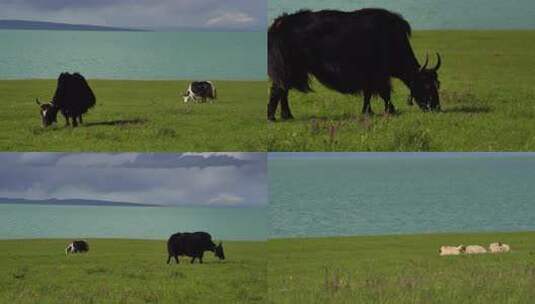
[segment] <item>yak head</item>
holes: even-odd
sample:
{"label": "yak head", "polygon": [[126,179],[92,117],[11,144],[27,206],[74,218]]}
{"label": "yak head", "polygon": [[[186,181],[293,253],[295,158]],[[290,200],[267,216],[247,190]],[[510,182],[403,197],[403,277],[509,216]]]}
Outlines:
{"label": "yak head", "polygon": [[225,258],[224,252],[222,244],[222,242],[220,242],[216,247],[215,245],[214,254],[214,255],[220,259],[220,260],[224,260]]}
{"label": "yak head", "polygon": [[38,98],[36,101],[40,108],[40,114],[42,121],[42,125],[43,127],[47,127],[53,123],[57,121],[57,116],[58,108],[53,102],[45,103],[41,103]]}
{"label": "yak head", "polygon": [[441,65],[441,57],[437,52],[437,64],[432,68],[428,68],[429,59],[428,55],[424,64],[414,76],[411,86],[411,93],[410,100],[414,99],[419,107],[424,111],[440,111],[440,103],[439,92],[440,84],[437,73]]}

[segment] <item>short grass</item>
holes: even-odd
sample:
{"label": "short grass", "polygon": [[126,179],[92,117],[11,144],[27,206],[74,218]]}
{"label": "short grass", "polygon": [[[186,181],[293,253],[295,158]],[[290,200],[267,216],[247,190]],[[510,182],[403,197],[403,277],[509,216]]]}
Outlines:
{"label": "short grass", "polygon": [[[494,233],[492,234],[444,234],[397,236],[346,237],[332,238],[304,239],[285,239],[269,241],[268,280],[270,303],[423,303],[532,303],[535,296],[535,233]],[[504,254],[491,254],[439,257],[438,252],[440,245],[479,244],[488,247],[489,242],[501,241],[511,245],[512,252]]]}
{"label": "short grass", "polygon": [[0,114],[0,151],[72,151],[95,152],[147,152],[266,151],[265,135],[266,131],[265,114],[267,95],[267,84],[262,81],[216,81],[218,99],[214,104],[206,103],[202,104],[184,103],[181,96],[187,85],[188,81],[142,81],[88,80],[97,97],[97,105],[84,116],[85,125],[77,128],[64,127],[65,122],[62,116],[58,114],[58,125],[44,130],[40,125],[39,109],[35,102],[37,96],[43,101],[49,101],[55,92],[56,80],[2,80],[0,84],[0,103],[2,107]]}
{"label": "short grass", "polygon": [[206,253],[204,264],[189,264],[189,259],[185,259],[179,264],[166,265],[166,246],[164,241],[90,239],[90,253],[65,256],[64,249],[68,240],[18,240],[0,241],[0,303],[187,303],[266,303],[266,273],[265,242],[224,242],[226,260],[218,261],[210,252]]}
{"label": "short grass", "polygon": [[269,125],[267,143],[268,151],[530,151],[535,150],[535,59],[533,52],[535,47],[535,31],[417,31],[413,34],[412,45],[420,61],[424,60],[426,51],[430,53],[431,66],[435,61],[434,52],[441,52],[444,62],[440,71],[442,113],[423,113],[415,106],[411,107],[406,104],[408,90],[395,79],[393,101],[400,115],[388,117],[383,115],[383,102],[377,99],[372,102],[375,115],[370,118],[361,116],[362,97],[339,94],[313,82],[314,93],[306,94],[295,92],[290,93],[290,104],[296,120],[290,121],[278,121]]}

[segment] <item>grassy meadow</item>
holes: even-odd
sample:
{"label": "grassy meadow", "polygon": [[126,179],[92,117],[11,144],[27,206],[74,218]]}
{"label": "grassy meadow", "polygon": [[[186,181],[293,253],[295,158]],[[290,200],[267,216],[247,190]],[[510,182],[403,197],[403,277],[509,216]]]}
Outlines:
{"label": "grassy meadow", "polygon": [[[532,303],[535,296],[535,233],[447,234],[392,236],[374,236],[269,240],[268,245],[268,286],[270,302],[279,303],[446,303]],[[478,244],[488,248],[488,243],[501,241],[510,245],[512,252],[501,254],[488,254],[439,257],[438,251],[441,245]]]}
{"label": "grassy meadow", "polygon": [[85,124],[77,128],[65,127],[65,120],[59,113],[57,126],[46,129],[42,128],[38,108],[34,98],[39,97],[42,102],[51,100],[55,90],[56,80],[1,80],[0,85],[0,99],[3,109],[0,113],[0,151],[15,151],[122,152],[243,151],[266,151],[265,135],[266,129],[265,114],[267,95],[266,83],[262,81],[215,81],[219,97],[215,103],[185,104],[182,99],[182,95],[189,81],[144,81],[88,80],[97,98],[97,105],[84,116]]}
{"label": "grassy meadow", "polygon": [[226,260],[220,261],[210,252],[206,252],[203,264],[189,264],[189,258],[183,258],[180,264],[165,264],[167,258],[166,241],[89,239],[90,253],[65,256],[64,249],[69,240],[8,240],[0,241],[0,303],[204,303],[266,303],[266,273],[265,242],[224,242]]}
{"label": "grassy meadow", "polygon": [[422,64],[425,58],[425,53],[429,51],[431,67],[436,61],[435,52],[440,52],[444,61],[438,75],[441,85],[442,113],[422,113],[416,105],[409,107],[406,102],[409,92],[400,81],[394,80],[393,102],[400,114],[395,116],[383,116],[383,100],[373,99],[372,106],[376,115],[369,118],[361,116],[362,97],[343,95],[327,89],[316,82],[313,83],[314,93],[304,94],[294,91],[290,93],[290,103],[295,119],[291,121],[279,121],[268,125],[267,151],[531,151],[535,150],[535,57],[532,52],[535,47],[535,31],[415,31],[411,40],[413,48]]}

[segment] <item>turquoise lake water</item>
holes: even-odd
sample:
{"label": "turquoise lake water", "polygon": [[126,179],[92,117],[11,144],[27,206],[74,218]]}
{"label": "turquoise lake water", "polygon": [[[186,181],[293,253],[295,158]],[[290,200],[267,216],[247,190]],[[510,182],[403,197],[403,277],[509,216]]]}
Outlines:
{"label": "turquoise lake water", "polygon": [[267,50],[266,33],[262,32],[104,32],[0,30],[0,79],[55,78],[63,71],[78,71],[88,78],[115,79],[198,79],[231,80],[266,80]]}
{"label": "turquoise lake water", "polygon": [[166,239],[173,233],[181,231],[208,231],[215,239],[224,240],[265,240],[268,235],[268,208],[223,208],[157,207],[108,207],[17,205],[0,205],[0,239],[31,238],[120,238],[143,239]]}
{"label": "turquoise lake water", "polygon": [[323,236],[401,234],[449,232],[520,231],[535,231],[535,157],[471,158],[445,158],[419,159],[390,157],[388,158],[337,159],[270,159],[269,166],[270,196],[272,228],[271,237],[302,237]]}
{"label": "turquoise lake water", "polygon": [[410,22],[414,29],[535,29],[535,0],[511,0],[507,1],[497,0],[452,0],[448,1],[440,0],[339,0],[332,1],[314,0],[303,0],[299,1],[289,0],[269,0],[269,16],[271,20],[284,12],[290,13],[300,9],[309,9],[314,10],[327,9],[353,10],[366,7],[377,7],[386,8],[400,13]]}

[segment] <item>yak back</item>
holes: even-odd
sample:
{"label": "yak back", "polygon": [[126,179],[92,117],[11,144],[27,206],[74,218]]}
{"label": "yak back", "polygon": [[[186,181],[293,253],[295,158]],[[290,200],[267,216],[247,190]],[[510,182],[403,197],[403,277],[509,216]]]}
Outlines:
{"label": "yak back", "polygon": [[207,81],[193,81],[191,84],[191,89],[194,94],[200,96],[214,98],[213,91],[213,87],[211,83]]}
{"label": "yak back", "polygon": [[95,96],[84,77],[78,73],[70,74],[72,73],[62,73],[59,77],[57,83],[57,87],[54,95],[53,102],[63,112],[73,116],[77,116],[85,113],[96,104],[96,100]]}
{"label": "yak back", "polygon": [[172,256],[179,255],[183,255],[193,257],[199,256],[202,252],[207,251],[213,251],[216,246],[213,242],[211,235],[205,232],[198,232],[190,233],[187,232],[183,233],[177,233],[172,235],[168,240],[167,246],[169,255]]}
{"label": "yak back", "polygon": [[401,15],[382,9],[369,8],[348,12],[325,10],[313,12],[305,10],[292,14],[285,14],[275,19],[268,31],[268,74],[275,84],[286,89],[296,89],[303,92],[311,91],[309,77],[310,73],[325,85],[342,93],[358,93],[365,87],[373,91],[384,89],[385,82],[389,83],[390,76],[399,72],[400,66],[417,63],[409,43],[411,28],[409,24]]}
{"label": "yak back", "polygon": [[89,245],[86,241],[80,240],[76,240],[72,242],[74,246],[74,247],[77,251],[81,251],[84,252],[89,251]]}

